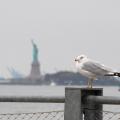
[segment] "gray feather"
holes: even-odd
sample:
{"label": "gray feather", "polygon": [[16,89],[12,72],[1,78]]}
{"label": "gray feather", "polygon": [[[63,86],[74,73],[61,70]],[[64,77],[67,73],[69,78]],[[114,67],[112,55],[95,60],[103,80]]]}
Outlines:
{"label": "gray feather", "polygon": [[112,72],[112,70],[108,68],[103,65],[100,64],[96,62],[88,61],[89,62],[85,62],[82,67],[82,69],[83,69],[97,75],[102,75],[102,76],[111,72]]}

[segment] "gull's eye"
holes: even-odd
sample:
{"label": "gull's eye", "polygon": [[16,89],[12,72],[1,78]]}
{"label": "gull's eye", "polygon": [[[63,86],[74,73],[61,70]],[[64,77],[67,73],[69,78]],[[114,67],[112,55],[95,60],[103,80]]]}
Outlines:
{"label": "gull's eye", "polygon": [[85,57],[81,56],[80,59],[83,59]]}

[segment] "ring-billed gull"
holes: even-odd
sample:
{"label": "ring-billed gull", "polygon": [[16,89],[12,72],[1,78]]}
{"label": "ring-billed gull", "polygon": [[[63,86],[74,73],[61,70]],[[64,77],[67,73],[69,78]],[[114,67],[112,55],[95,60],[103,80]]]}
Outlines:
{"label": "ring-billed gull", "polygon": [[115,72],[111,69],[105,66],[104,65],[90,59],[85,55],[79,55],[81,56],[77,56],[75,59],[75,61],[76,67],[79,73],[84,76],[88,78],[88,87],[91,88],[92,88],[92,84],[93,80],[95,80],[100,76],[116,76],[120,77],[120,73],[116,72]]}

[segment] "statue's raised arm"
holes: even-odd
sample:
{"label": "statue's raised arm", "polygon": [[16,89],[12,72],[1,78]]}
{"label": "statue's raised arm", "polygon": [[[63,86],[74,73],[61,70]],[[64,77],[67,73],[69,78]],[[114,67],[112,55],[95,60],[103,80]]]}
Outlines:
{"label": "statue's raised arm", "polygon": [[33,61],[38,61],[38,49],[36,44],[35,44],[33,40],[31,40],[33,47]]}

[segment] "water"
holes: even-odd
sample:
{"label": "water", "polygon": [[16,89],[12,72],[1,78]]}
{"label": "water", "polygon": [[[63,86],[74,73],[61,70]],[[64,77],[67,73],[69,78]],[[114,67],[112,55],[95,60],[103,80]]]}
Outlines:
{"label": "water", "polygon": [[[65,91],[64,90],[65,87],[63,86],[27,86],[11,85],[0,85],[0,96],[31,96],[31,95],[34,96],[64,96]],[[64,104],[60,104],[56,103],[57,104],[41,103],[0,103],[0,113],[15,113],[32,112],[41,112],[59,110],[64,110]],[[120,92],[118,91],[118,87],[103,87],[104,91],[103,94],[106,96],[120,96]],[[120,113],[120,106],[116,105],[115,106],[111,105],[106,105],[104,108],[104,110],[119,111]],[[102,88],[101,86],[100,88]]]}

